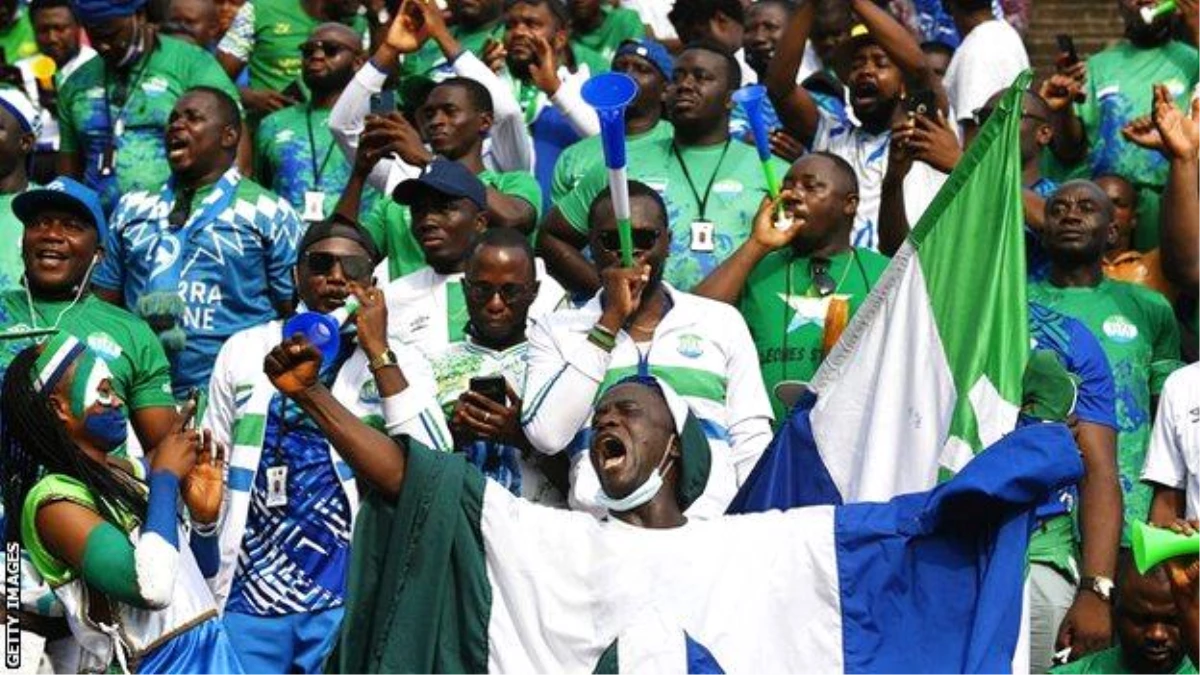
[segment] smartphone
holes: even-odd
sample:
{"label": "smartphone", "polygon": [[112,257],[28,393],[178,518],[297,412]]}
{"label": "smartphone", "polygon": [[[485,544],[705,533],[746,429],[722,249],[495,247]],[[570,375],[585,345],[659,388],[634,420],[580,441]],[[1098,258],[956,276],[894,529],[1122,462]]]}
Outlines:
{"label": "smartphone", "polygon": [[905,100],[905,104],[907,112],[913,115],[918,115],[933,119],[937,117],[936,99],[933,91],[928,89],[912,91]]}
{"label": "smartphone", "polygon": [[384,115],[396,111],[397,107],[396,102],[396,96],[394,90],[385,90],[371,96],[370,103],[370,114],[375,115]]}
{"label": "smartphone", "polygon": [[1062,33],[1056,35],[1056,39],[1059,52],[1067,54],[1067,62],[1064,64],[1068,66],[1078,63],[1080,60],[1073,39],[1069,34]]}
{"label": "smartphone", "polygon": [[507,390],[505,378],[501,375],[494,375],[482,377],[471,377],[469,384],[469,389],[501,405],[507,405]]}

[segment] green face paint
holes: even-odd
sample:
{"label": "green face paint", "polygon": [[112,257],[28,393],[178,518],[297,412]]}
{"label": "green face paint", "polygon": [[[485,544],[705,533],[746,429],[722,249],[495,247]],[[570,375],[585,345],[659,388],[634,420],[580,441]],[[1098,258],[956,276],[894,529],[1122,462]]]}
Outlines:
{"label": "green face paint", "polygon": [[99,387],[103,380],[110,378],[106,365],[88,350],[76,360],[75,372],[70,391],[70,405],[72,414],[78,419],[84,419],[87,410],[101,398]]}

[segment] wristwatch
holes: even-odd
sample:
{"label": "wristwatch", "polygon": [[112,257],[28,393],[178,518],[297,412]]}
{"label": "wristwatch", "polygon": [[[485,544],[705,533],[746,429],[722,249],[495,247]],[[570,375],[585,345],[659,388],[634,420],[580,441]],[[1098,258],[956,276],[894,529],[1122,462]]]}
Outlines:
{"label": "wristwatch", "polygon": [[390,349],[387,349],[378,356],[369,357],[369,368],[370,372],[374,373],[385,367],[397,365],[398,361],[394,352]]}
{"label": "wristwatch", "polygon": [[1114,582],[1110,578],[1103,576],[1085,576],[1080,579],[1080,589],[1091,591],[1097,595],[1106,602],[1111,602],[1111,597],[1114,586]]}

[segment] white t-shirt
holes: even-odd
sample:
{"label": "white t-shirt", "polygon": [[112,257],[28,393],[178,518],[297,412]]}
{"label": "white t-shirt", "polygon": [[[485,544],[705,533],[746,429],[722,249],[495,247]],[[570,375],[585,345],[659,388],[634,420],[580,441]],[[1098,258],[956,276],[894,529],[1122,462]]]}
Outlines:
{"label": "white t-shirt", "polygon": [[[813,143],[813,149],[832,153],[844,159],[854,168],[858,182],[859,203],[851,239],[852,246],[879,250],[878,221],[882,192],[882,185],[887,168],[891,131],[874,134],[822,111]],[[948,177],[923,162],[914,162],[904,182],[905,210],[910,227],[915,225]]]}
{"label": "white t-shirt", "polygon": [[1005,21],[992,20],[980,24],[969,33],[955,52],[948,67],[944,80],[950,106],[959,121],[970,119],[974,111],[984,106],[989,98],[997,92],[1010,86],[1020,73],[1030,68],[1030,61],[1020,36],[1014,28]]}
{"label": "white t-shirt", "polygon": [[1186,518],[1193,519],[1200,513],[1200,362],[1180,369],[1169,376],[1164,384],[1142,474],[1142,480],[1186,491]]}

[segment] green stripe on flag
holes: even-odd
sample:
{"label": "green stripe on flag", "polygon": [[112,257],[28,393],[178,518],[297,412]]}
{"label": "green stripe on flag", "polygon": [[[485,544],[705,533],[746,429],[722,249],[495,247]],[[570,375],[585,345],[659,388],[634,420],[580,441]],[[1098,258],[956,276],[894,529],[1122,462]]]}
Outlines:
{"label": "green stripe on flag", "polygon": [[1021,187],[1020,132],[1022,96],[1033,77],[1028,70],[1017,78],[958,165],[910,235],[910,241],[917,252],[940,337],[958,395],[949,432],[967,443],[976,453],[982,449],[979,420],[968,396],[985,377],[1002,399],[1016,408],[1020,407],[1022,374],[1029,352],[1029,338]]}

